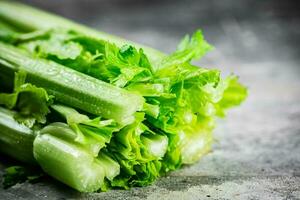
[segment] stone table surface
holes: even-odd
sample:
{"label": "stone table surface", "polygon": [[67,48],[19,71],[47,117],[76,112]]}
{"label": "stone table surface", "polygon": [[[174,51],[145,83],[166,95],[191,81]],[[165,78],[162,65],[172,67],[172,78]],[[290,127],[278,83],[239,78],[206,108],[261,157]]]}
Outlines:
{"label": "stone table surface", "polygon": [[[202,28],[208,41],[215,46],[215,50],[211,52],[203,59],[194,63],[209,68],[219,68],[225,75],[233,72],[240,76],[240,80],[249,87],[249,97],[243,105],[232,110],[228,114],[226,119],[220,119],[217,127],[214,133],[217,140],[211,153],[194,165],[187,166],[160,179],[152,186],[127,190],[114,190],[104,193],[81,194],[49,178],[36,184],[25,183],[16,185],[6,190],[0,189],[0,199],[123,199],[269,199],[300,199],[300,68],[299,64],[300,24],[299,16],[297,11],[299,7],[294,1],[235,1],[231,0],[217,1],[190,1],[133,1],[125,0],[101,1],[91,0],[87,1],[71,0],[61,1],[57,0],[49,1],[27,0],[26,2],[58,13],[101,30],[152,46],[166,52],[170,52],[175,48],[178,41],[185,33],[189,33],[198,28]],[[2,157],[0,163],[0,175],[3,175],[3,168],[12,164],[10,161],[3,161]]]}

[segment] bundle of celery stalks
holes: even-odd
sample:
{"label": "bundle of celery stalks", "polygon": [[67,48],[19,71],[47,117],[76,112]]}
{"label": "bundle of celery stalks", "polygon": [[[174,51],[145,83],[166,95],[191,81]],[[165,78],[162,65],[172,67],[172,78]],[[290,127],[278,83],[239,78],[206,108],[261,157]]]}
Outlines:
{"label": "bundle of celery stalks", "polygon": [[195,32],[191,37],[187,36],[182,40],[174,53],[167,55],[153,49],[104,33],[96,31],[62,18],[18,3],[0,1],[0,151],[27,164],[40,166],[44,172],[78,191],[85,192],[102,191],[111,188],[125,188],[148,185],[167,172],[180,168],[182,165],[196,162],[204,155],[211,151],[211,146],[214,140],[212,134],[216,117],[224,117],[226,109],[240,104],[248,94],[246,88],[239,83],[237,77],[232,75],[223,79],[218,70],[202,68],[191,64],[191,60],[200,58],[212,48],[203,38],[201,31]]}

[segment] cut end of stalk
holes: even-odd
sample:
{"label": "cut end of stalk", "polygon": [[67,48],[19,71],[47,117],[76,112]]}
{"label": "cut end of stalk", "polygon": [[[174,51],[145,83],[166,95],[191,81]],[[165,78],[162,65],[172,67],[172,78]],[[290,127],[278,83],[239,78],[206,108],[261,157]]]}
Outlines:
{"label": "cut end of stalk", "polygon": [[45,172],[69,186],[81,192],[93,192],[99,190],[104,182],[105,172],[104,168],[99,163],[95,162],[95,158],[88,152],[80,147],[74,144],[69,143],[63,140],[47,134],[37,136],[34,142],[34,157]]}

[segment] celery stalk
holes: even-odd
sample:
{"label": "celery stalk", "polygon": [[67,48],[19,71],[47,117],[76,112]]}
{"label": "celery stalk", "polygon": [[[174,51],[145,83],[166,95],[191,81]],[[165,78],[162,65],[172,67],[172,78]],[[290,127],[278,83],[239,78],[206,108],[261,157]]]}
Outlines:
{"label": "celery stalk", "polygon": [[98,190],[102,186],[104,179],[105,175],[105,171],[100,163],[97,162],[97,158],[94,158],[92,154],[75,143],[71,143],[59,138],[49,134],[41,134],[35,139],[34,144],[34,156],[37,161],[44,171],[53,177],[70,186],[82,192],[92,192]]}
{"label": "celery stalk", "polygon": [[69,128],[66,124],[58,123],[54,123],[42,129],[34,141],[34,146],[33,150],[35,158],[45,172],[69,186],[83,192],[91,192],[99,190],[102,185],[103,185],[105,177],[111,180],[120,173],[120,168],[119,164],[104,153],[100,153],[95,155],[93,151],[90,147],[96,145],[93,140],[89,140],[84,144],[75,141],[76,133]]}
{"label": "celery stalk", "polygon": [[[100,115],[109,119],[113,119],[122,124],[127,124],[133,122],[134,118],[134,113],[142,109],[144,102],[143,97],[139,95],[119,88],[76,71],[55,63],[40,59],[33,58],[24,54],[19,49],[12,46],[0,43],[0,60],[2,60],[2,65],[0,65],[0,71],[15,71],[22,70],[27,73],[27,81],[37,86],[45,89],[50,94],[55,96],[56,100],[60,102],[96,115]],[[9,65],[4,64],[9,62]]]}
{"label": "celery stalk", "polygon": [[16,159],[29,164],[36,164],[35,160],[33,157],[33,141],[35,136],[32,130],[25,126],[20,124],[14,120],[13,116],[13,112],[6,109],[0,107],[0,151]]}
{"label": "celery stalk", "polygon": [[22,30],[31,31],[41,29],[58,28],[60,27],[73,29],[86,34],[92,37],[99,38],[109,41],[116,44],[120,47],[126,44],[130,44],[136,47],[143,49],[148,56],[152,63],[156,63],[160,61],[165,55],[159,51],[146,46],[135,43],[131,41],[126,40],[113,35],[91,29],[87,27],[73,22],[62,17],[57,16],[25,5],[20,3],[0,1],[0,18],[17,27]]}

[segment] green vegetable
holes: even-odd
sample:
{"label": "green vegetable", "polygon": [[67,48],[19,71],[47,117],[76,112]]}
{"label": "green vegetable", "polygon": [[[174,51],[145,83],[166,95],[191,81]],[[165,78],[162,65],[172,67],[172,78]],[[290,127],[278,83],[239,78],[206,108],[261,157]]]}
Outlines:
{"label": "green vegetable", "polygon": [[[119,164],[108,156],[107,156],[105,152],[100,152],[110,140],[112,136],[112,133],[118,130],[117,125],[113,120],[101,120],[98,118],[91,120],[85,115],[79,113],[74,109],[60,105],[53,105],[52,108],[61,114],[66,120],[69,125],[59,122],[54,123],[47,126],[40,131],[40,135],[34,140],[34,157],[45,172],[72,187],[80,191],[86,192],[99,190],[103,186],[105,177],[109,180],[113,180],[113,178],[119,174],[120,170]],[[60,165],[62,169],[56,170],[55,165]]]}
{"label": "green vegetable", "polygon": [[144,124],[142,122],[144,119],[144,115],[138,112],[135,123],[125,127],[118,132],[109,144],[107,148],[112,155],[119,163],[121,167],[121,173],[111,184],[118,187],[128,188],[132,186],[140,186],[147,185],[153,182],[160,174],[161,162],[163,158],[166,153],[168,145],[168,139],[165,135],[156,133],[152,131]]}
{"label": "green vegetable", "polygon": [[15,113],[9,110],[0,107],[0,151],[16,159],[29,164],[35,164],[35,161],[33,157],[33,142],[35,135],[34,131],[27,127],[18,123],[13,117]]}
{"label": "green vegetable", "polygon": [[[151,62],[155,63],[161,60],[161,58],[165,56],[160,52],[151,48],[114,36],[106,33],[94,30],[79,24],[77,24],[61,17],[39,10],[33,8],[16,2],[12,2],[0,1],[0,18],[4,20],[7,24],[14,24],[15,28],[21,30],[30,31],[40,29],[50,29],[54,27],[60,28],[64,28],[78,30],[81,32],[85,32],[87,36],[88,35],[92,37],[99,38],[112,42],[120,47],[127,44],[140,48],[144,49],[147,55],[151,58]],[[15,12],[10,12],[13,10]]]}
{"label": "green vegetable", "polygon": [[[102,120],[99,117],[92,120],[87,116],[79,113],[74,109],[61,105],[53,105],[52,108],[62,115],[66,120],[66,121],[69,126],[76,134],[71,135],[69,132],[67,135],[63,134],[60,134],[59,137],[63,136],[67,136],[65,139],[69,140],[70,139],[75,141],[85,146],[88,146],[89,150],[96,156],[98,155],[99,151],[109,143],[112,137],[113,133],[120,129],[114,120]],[[55,128],[60,127],[57,123],[53,127],[54,131],[50,131],[49,126],[46,127],[48,131],[55,133]]]}
{"label": "green vegetable", "polygon": [[[34,145],[34,156],[37,161],[44,171],[57,179],[74,188],[80,191],[86,191],[86,192],[98,190],[101,186],[105,175],[104,170],[100,164],[98,164],[94,157],[90,155],[87,151],[61,139],[48,134],[44,134],[36,138]],[[59,171],[57,168],[59,165]]]}
{"label": "green vegetable", "polygon": [[[34,142],[34,157],[45,172],[66,184],[82,192],[90,192],[99,190],[104,182],[104,176],[112,180],[119,172],[119,166],[116,162],[104,155],[100,154],[99,158],[82,145],[56,136],[56,135],[63,134],[70,131],[67,126],[64,131],[62,127],[58,127],[55,134],[53,129],[48,133],[48,129],[44,129]],[[59,165],[59,171],[57,168]]]}
{"label": "green vegetable", "polygon": [[[1,1],[0,9],[0,105],[9,109],[12,114],[8,117],[15,124],[1,125],[9,129],[8,133],[0,135],[0,145],[8,145],[11,150],[16,144],[13,139],[22,135],[14,128],[21,126],[34,133],[30,141],[31,148],[25,155],[32,155],[33,151],[35,161],[48,174],[66,184],[82,192],[105,191],[111,188],[126,188],[148,185],[167,172],[178,169],[184,164],[193,164],[210,151],[214,141],[212,132],[216,124],[216,118],[225,116],[226,110],[241,103],[247,97],[247,89],[238,82],[238,78],[233,75],[223,78],[219,70],[202,68],[191,64],[192,60],[202,58],[212,47],[205,40],[200,29],[192,35],[184,37],[174,53],[167,55],[147,47],[104,33],[96,31],[54,15],[17,3]],[[4,149],[5,153],[9,154],[20,160],[29,160],[22,153]]]}
{"label": "green vegetable", "polygon": [[101,115],[107,118],[112,118],[123,124],[132,122],[134,119],[133,114],[137,111],[142,109],[143,103],[143,98],[133,93],[122,90],[111,85],[82,74],[55,63],[43,60],[35,59],[23,53],[17,48],[0,43],[0,59],[11,64],[9,65],[1,65],[2,70],[11,71],[24,71],[27,75],[26,81],[43,88],[50,94],[54,96],[56,100],[63,103],[86,111],[87,112],[97,115]]}
{"label": "green vegetable", "polygon": [[52,97],[48,95],[46,91],[42,88],[38,88],[35,86],[27,83],[25,85],[26,75],[23,71],[19,71],[21,72],[17,73],[14,82],[14,92],[9,94],[4,93],[0,94],[0,105],[4,105],[10,109],[14,109],[18,110],[16,118],[20,123],[25,125],[31,128],[35,124],[36,120],[39,123],[46,123],[46,115],[50,112],[48,107],[51,103]]}

